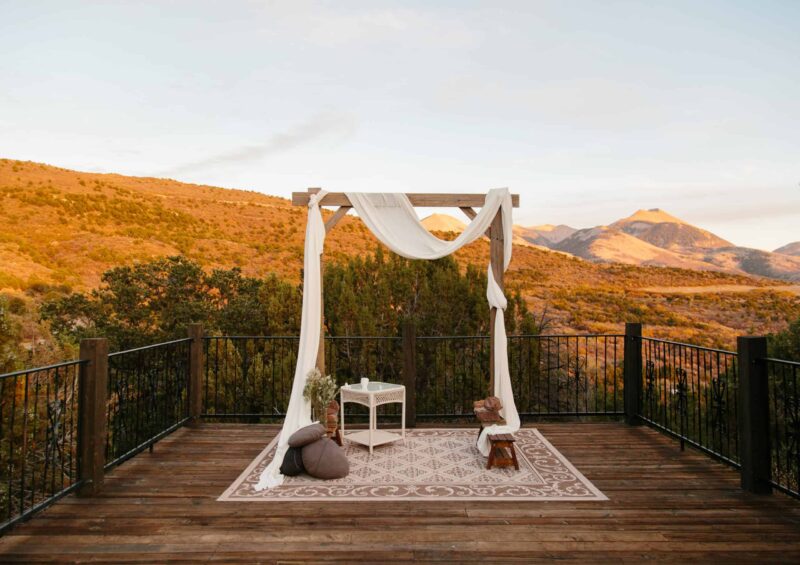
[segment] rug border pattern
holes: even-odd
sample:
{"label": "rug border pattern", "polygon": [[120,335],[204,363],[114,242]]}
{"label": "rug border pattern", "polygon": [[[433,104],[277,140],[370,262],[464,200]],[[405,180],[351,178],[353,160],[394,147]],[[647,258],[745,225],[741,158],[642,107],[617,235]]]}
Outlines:
{"label": "rug border pattern", "polygon": [[[506,501],[510,502],[519,501],[564,501],[569,502],[592,501],[605,501],[610,500],[590,481],[559,451],[535,428],[521,428],[527,431],[533,432],[559,462],[564,465],[591,494],[591,496],[488,496],[484,495],[474,496],[400,496],[384,495],[368,497],[364,496],[339,496],[335,497],[319,496],[295,496],[283,498],[267,498],[234,496],[235,492],[259,465],[278,441],[277,434],[268,444],[250,463],[247,467],[216,500],[222,502],[259,502],[263,503],[292,502],[368,502],[389,501],[421,502],[466,501]],[[438,430],[461,430],[461,428],[430,428]],[[417,428],[421,432],[427,428]]]}

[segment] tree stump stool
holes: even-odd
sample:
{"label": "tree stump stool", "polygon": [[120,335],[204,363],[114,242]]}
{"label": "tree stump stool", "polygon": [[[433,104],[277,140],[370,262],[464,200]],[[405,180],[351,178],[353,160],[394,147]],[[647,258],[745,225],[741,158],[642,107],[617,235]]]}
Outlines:
{"label": "tree stump stool", "polygon": [[510,434],[497,434],[495,435],[488,435],[488,439],[490,443],[490,452],[486,468],[514,466],[516,470],[520,470],[514,447],[515,437]]}
{"label": "tree stump stool", "polygon": [[333,421],[329,419],[327,423],[326,430],[326,435],[330,438],[338,444],[336,445],[343,446],[342,442],[340,430],[338,424],[338,420],[333,420]]}
{"label": "tree stump stool", "polygon": [[340,429],[338,423],[338,418],[339,404],[334,400],[332,400],[327,409],[327,424],[326,428],[327,436],[335,441],[339,446],[343,446]]}

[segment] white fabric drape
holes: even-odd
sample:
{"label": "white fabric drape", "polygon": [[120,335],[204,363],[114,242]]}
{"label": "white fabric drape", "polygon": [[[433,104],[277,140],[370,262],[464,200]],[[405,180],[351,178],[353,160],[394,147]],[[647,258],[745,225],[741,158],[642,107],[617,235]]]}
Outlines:
{"label": "white fabric drape", "polygon": [[304,280],[301,320],[300,340],[297,362],[289,404],[275,454],[267,468],[263,471],[256,489],[261,490],[282,484],[283,476],[279,471],[287,450],[289,437],[297,430],[311,424],[311,405],[304,397],[303,392],[308,374],[316,365],[321,329],[322,300],[321,295],[321,268],[320,257],[323,251],[326,230],[318,203],[327,192],[321,191],[312,196],[309,203],[304,252]]}
{"label": "white fabric drape", "polygon": [[[504,236],[504,263],[501,269],[506,270],[511,258],[512,244],[512,204],[509,189],[494,189],[487,194],[483,208],[454,241],[442,241],[428,232],[419,220],[407,196],[401,193],[346,193],[357,214],[379,240],[395,253],[411,259],[437,259],[452,253],[482,236],[490,226],[497,213],[501,213]],[[304,289],[300,347],[292,394],[274,459],[264,471],[256,488],[261,489],[281,484],[283,476],[278,472],[287,448],[288,438],[299,428],[310,423],[310,406],[302,395],[307,373],[315,366],[320,334],[321,297],[320,258],[324,241],[325,230],[318,204],[325,192],[321,192],[310,200],[306,233]],[[507,423],[503,428],[507,433],[519,430],[520,421],[514,401],[508,365],[504,313],[507,301],[493,274],[491,264],[488,269],[487,297],[490,307],[497,308],[494,337],[494,395],[501,399],[503,406],[502,413]],[[484,433],[481,438],[486,442]]]}

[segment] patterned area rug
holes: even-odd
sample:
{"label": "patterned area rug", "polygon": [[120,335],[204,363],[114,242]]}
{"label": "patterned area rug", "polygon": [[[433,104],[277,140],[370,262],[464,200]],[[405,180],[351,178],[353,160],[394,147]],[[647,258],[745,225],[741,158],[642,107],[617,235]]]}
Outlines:
{"label": "patterned area rug", "polygon": [[535,501],[568,500],[608,500],[605,496],[565,459],[535,428],[524,428],[515,433],[520,469],[508,468],[485,469],[487,459],[476,449],[477,429],[407,429],[405,440],[376,447],[371,457],[367,447],[345,441],[345,450],[350,463],[350,474],[342,479],[324,481],[305,475],[286,477],[282,486],[260,491],[254,489],[262,471],[272,459],[277,438],[268,445],[218,500],[223,501],[347,501],[369,499],[435,500],[450,499],[473,500],[494,500],[501,499]]}

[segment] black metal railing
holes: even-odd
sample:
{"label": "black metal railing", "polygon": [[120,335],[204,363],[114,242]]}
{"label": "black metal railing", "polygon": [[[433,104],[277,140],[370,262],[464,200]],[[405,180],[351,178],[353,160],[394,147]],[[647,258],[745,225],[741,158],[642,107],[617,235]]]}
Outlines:
{"label": "black metal railing", "polygon": [[509,363],[516,404],[521,416],[597,416],[620,415],[624,414],[623,397],[623,367],[624,335],[609,334],[605,335],[538,335],[510,336],[508,342]]}
{"label": "black metal railing", "polygon": [[472,416],[472,405],[474,400],[486,397],[489,392],[489,366],[490,342],[488,336],[459,336],[425,337],[416,337],[416,403],[417,419],[439,419],[462,418]]}
{"label": "black metal railing", "polygon": [[679,439],[682,447],[687,443],[727,463],[738,467],[739,459],[737,427],[737,386],[737,354],[733,352],[696,346],[651,338],[641,338],[643,362],[641,397],[640,402],[641,418],[651,425]]}
{"label": "black metal railing", "polygon": [[187,387],[189,376],[189,351],[191,339],[187,338],[144,347],[108,354],[108,380],[106,458],[106,469],[110,469],[152,445],[161,438],[178,428],[189,419]]}
{"label": "black metal railing", "polygon": [[[375,381],[403,384],[403,359],[402,338],[396,337],[362,336],[325,336],[325,372],[331,375],[339,386],[349,383],[358,382],[363,375]],[[368,410],[363,406],[351,403],[345,406],[348,421],[368,421]],[[383,420],[400,422],[401,414],[399,404],[388,404],[377,408]]]}
{"label": "black metal railing", "polygon": [[[299,339],[295,336],[216,336],[204,338],[205,365],[202,384],[203,394],[204,417],[222,419],[280,419],[285,415],[292,389]],[[339,385],[357,380],[363,375],[373,375],[369,378],[385,382],[400,382],[402,362],[401,339],[389,337],[339,336],[325,336],[325,354],[326,372],[332,375]],[[385,415],[399,417],[396,407],[388,406]],[[360,408],[353,406],[354,413],[358,413]]]}
{"label": "black metal railing", "polygon": [[772,465],[771,482],[778,489],[794,496],[800,496],[800,363],[768,358],[760,361],[765,363],[768,380],[770,444]]}
{"label": "black metal railing", "polygon": [[[553,416],[622,415],[622,387],[623,335],[521,335],[508,338],[509,365],[518,409],[522,417]],[[203,379],[204,417],[223,419],[279,419],[285,414],[292,388],[298,343],[298,337],[272,336],[224,336],[204,338],[205,365]],[[415,337],[416,388],[416,418],[423,419],[471,418],[473,401],[488,395],[490,342],[489,336],[461,336],[427,337]],[[382,382],[402,383],[404,366],[403,338],[397,337],[350,336],[325,336],[325,370],[340,384],[357,381],[363,376]],[[384,408],[385,416],[399,418],[398,406],[390,405]],[[353,406],[353,414],[358,417],[360,408]]]}
{"label": "black metal railing", "polygon": [[[279,420],[285,415],[292,389],[299,338],[295,336],[222,336],[201,338],[202,328],[189,329],[191,337],[106,355],[89,346],[80,360],[0,375],[0,532],[74,490],[102,483],[102,473],[145,449],[193,418],[260,420]],[[573,416],[630,417],[633,423],[639,419],[677,439],[742,470],[743,480],[750,460],[764,461],[763,481],[790,495],[800,497],[800,363],[763,357],[767,341],[757,342],[759,353],[744,354],[639,336],[640,327],[628,335],[518,335],[507,338],[509,366],[518,410],[523,418]],[[488,336],[416,337],[408,327],[403,337],[333,336],[325,337],[325,367],[339,385],[367,378],[413,386],[416,419],[440,420],[472,418],[472,402],[488,394],[491,343]],[[105,410],[83,407],[82,384],[103,386],[107,361],[107,383]],[[80,461],[82,450],[106,442],[99,474]],[[740,432],[758,446],[769,446],[763,457],[740,456]],[[741,381],[768,387],[765,399],[738,389]],[[383,417],[400,419],[398,405],[385,406]],[[364,419],[367,411],[353,404],[349,417]],[[768,430],[753,420],[755,412],[769,418]],[[100,425],[80,426],[85,416]],[[623,395],[626,382],[631,388],[627,400]]]}
{"label": "black metal railing", "polygon": [[292,388],[299,338],[295,336],[219,336],[204,338],[203,404],[204,416],[216,418],[280,418],[285,414]]}
{"label": "black metal railing", "polygon": [[47,506],[80,486],[78,446],[80,361],[71,361],[43,367],[0,375],[0,517],[0,532]]}

